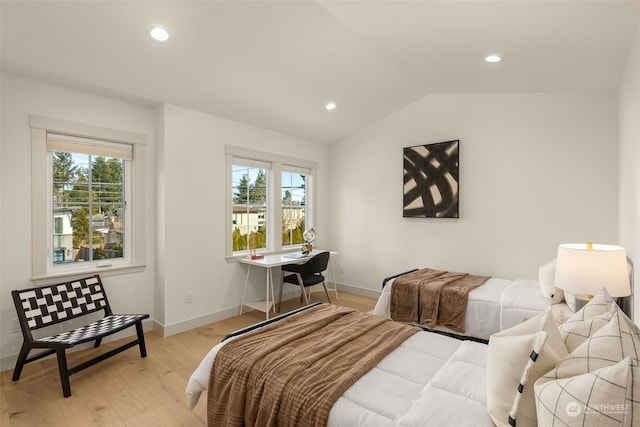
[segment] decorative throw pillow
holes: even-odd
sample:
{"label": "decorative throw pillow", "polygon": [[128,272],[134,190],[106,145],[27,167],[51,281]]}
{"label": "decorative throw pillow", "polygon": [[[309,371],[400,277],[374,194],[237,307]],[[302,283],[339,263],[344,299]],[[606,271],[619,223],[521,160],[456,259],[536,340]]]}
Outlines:
{"label": "decorative throw pillow", "polygon": [[617,306],[604,288],[589,302],[564,323],[560,327],[560,333],[563,338],[568,351],[571,352],[603,326],[606,325],[617,311]]}
{"label": "decorative throw pillow", "polygon": [[[623,419],[623,426],[634,426],[640,424],[640,402],[637,398],[640,394],[640,330],[618,307],[614,305],[615,313],[611,320],[580,345],[554,368],[537,381],[535,385],[538,415],[539,419],[549,419],[549,409],[545,404],[550,397],[542,394],[546,387],[552,387],[548,392],[561,383],[553,384],[558,380],[569,380],[582,375],[615,365],[626,358],[630,359],[630,384],[627,388],[625,408],[606,406],[613,403],[604,396],[600,402],[591,399],[590,404],[598,406],[606,417],[610,410],[623,417],[613,417],[617,419]],[[600,389],[594,391],[600,394]],[[600,424],[584,424],[588,425],[602,425]]]}
{"label": "decorative throw pillow", "polygon": [[541,379],[535,383],[538,422],[540,426],[578,426],[619,427],[623,425],[631,425],[625,421],[629,416],[627,399],[631,390],[632,376],[630,362],[628,357],[616,364],[568,378],[554,379]]}
{"label": "decorative throw pillow", "polygon": [[640,352],[640,330],[624,314],[619,308],[614,307],[614,315],[609,321],[559,363],[555,368],[544,375],[545,378],[565,378],[588,372],[617,363],[626,357],[630,357],[632,366],[637,366]]}
{"label": "decorative throw pillow", "polygon": [[553,315],[548,311],[507,330],[495,334],[490,337],[487,359],[487,406],[489,414],[496,425],[500,426],[515,425],[519,427],[537,426],[535,400],[533,386],[536,380],[551,369],[568,354],[554,320]]}
{"label": "decorative throw pillow", "polygon": [[559,303],[564,300],[564,292],[562,289],[554,287],[556,267],[556,259],[555,259],[540,267],[539,266],[538,279],[542,295],[553,304]]}

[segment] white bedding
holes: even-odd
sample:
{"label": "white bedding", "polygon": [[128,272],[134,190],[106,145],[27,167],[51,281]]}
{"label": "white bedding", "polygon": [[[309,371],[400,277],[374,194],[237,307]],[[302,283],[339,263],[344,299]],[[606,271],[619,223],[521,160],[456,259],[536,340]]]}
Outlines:
{"label": "white bedding", "polygon": [[[330,412],[328,426],[361,427],[392,426],[396,427],[441,426],[449,425],[462,426],[494,426],[486,410],[486,345],[468,341],[462,341],[429,332],[419,332],[408,339],[380,362],[376,367],[362,377],[340,397]],[[211,350],[191,376],[186,391],[191,408],[196,405],[202,391],[207,390],[212,363],[218,350],[225,343],[220,343]]]}
{"label": "white bedding", "polygon": [[[505,279],[489,278],[486,283],[470,292],[465,321],[465,331],[464,335],[484,339],[488,339],[492,334],[516,325],[549,309],[551,303],[543,297],[538,282],[534,280],[527,280],[519,279],[514,281]],[[390,317],[390,306],[391,290],[394,282],[393,278],[385,286],[375,306],[373,313],[385,317]],[[439,326],[435,329],[455,333],[455,332],[445,327]]]}

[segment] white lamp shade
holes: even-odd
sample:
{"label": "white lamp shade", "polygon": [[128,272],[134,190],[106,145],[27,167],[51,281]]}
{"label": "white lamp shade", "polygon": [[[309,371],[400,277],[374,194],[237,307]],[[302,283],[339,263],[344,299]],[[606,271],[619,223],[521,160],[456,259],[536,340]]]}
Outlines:
{"label": "white lamp shade", "polygon": [[604,287],[612,297],[623,297],[631,294],[629,274],[625,249],[619,246],[609,245],[581,243],[577,244],[563,244],[558,247],[555,281],[555,286],[573,293],[587,295],[595,295]]}

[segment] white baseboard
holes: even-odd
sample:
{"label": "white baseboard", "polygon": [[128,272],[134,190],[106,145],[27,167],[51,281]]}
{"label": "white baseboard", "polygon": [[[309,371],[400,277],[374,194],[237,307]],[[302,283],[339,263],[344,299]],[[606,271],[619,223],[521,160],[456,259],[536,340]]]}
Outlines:
{"label": "white baseboard", "polygon": [[378,299],[383,291],[381,290],[374,290],[351,285],[344,284],[338,283],[337,285],[338,291],[343,291],[354,294],[368,297]]}
{"label": "white baseboard", "polygon": [[[154,331],[159,335],[164,337],[187,331],[204,325],[226,319],[240,314],[240,306],[236,306],[229,308],[223,309],[198,317],[179,322],[169,325],[163,325],[154,321]],[[381,293],[381,289],[380,291],[349,285],[337,283],[338,292],[343,291],[358,295],[361,295],[377,299]],[[283,299],[299,298],[299,290],[289,286],[289,290],[284,292]],[[330,288],[329,293],[331,297],[334,284],[331,282],[327,282],[327,287]],[[322,291],[322,288],[314,288],[314,292]]]}
{"label": "white baseboard", "polygon": [[[240,314],[240,305],[237,306],[223,309],[201,316],[183,321],[178,322],[168,325],[163,325],[154,321],[153,330],[160,336],[165,337],[190,330],[211,323],[227,319]],[[283,296],[284,300],[299,297],[299,291],[295,289],[284,292]],[[248,311],[252,309],[244,309]]]}
{"label": "white baseboard", "polygon": [[226,319],[238,315],[240,311],[240,306],[235,306],[237,307],[228,308],[209,313],[205,315],[168,325],[163,325],[154,321],[154,331],[160,336],[165,337],[187,331],[211,323]]}

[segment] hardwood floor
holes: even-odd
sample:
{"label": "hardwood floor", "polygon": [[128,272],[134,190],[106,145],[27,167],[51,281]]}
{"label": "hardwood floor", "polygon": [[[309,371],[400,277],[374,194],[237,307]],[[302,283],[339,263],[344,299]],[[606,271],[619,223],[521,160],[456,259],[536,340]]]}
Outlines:
{"label": "hardwood floor", "polygon": [[[192,412],[188,408],[184,392],[190,376],[207,352],[228,333],[265,319],[264,313],[252,311],[248,313],[204,326],[179,334],[163,338],[151,332],[145,334],[148,356],[144,359],[140,359],[138,348],[129,349],[94,366],[71,376],[72,396],[65,399],[62,395],[56,359],[49,358],[26,365],[18,382],[11,381],[12,370],[0,372],[0,425],[9,427],[60,426],[136,426],[206,426],[206,395],[204,394]],[[338,304],[354,308],[365,312],[373,309],[376,299],[340,292]],[[91,356],[117,346],[117,342],[104,344],[98,349],[84,350],[68,354],[69,365],[73,366]],[[284,302],[282,312],[287,311],[303,305],[297,299]],[[316,291],[312,294],[312,301],[327,301],[322,292]]]}

